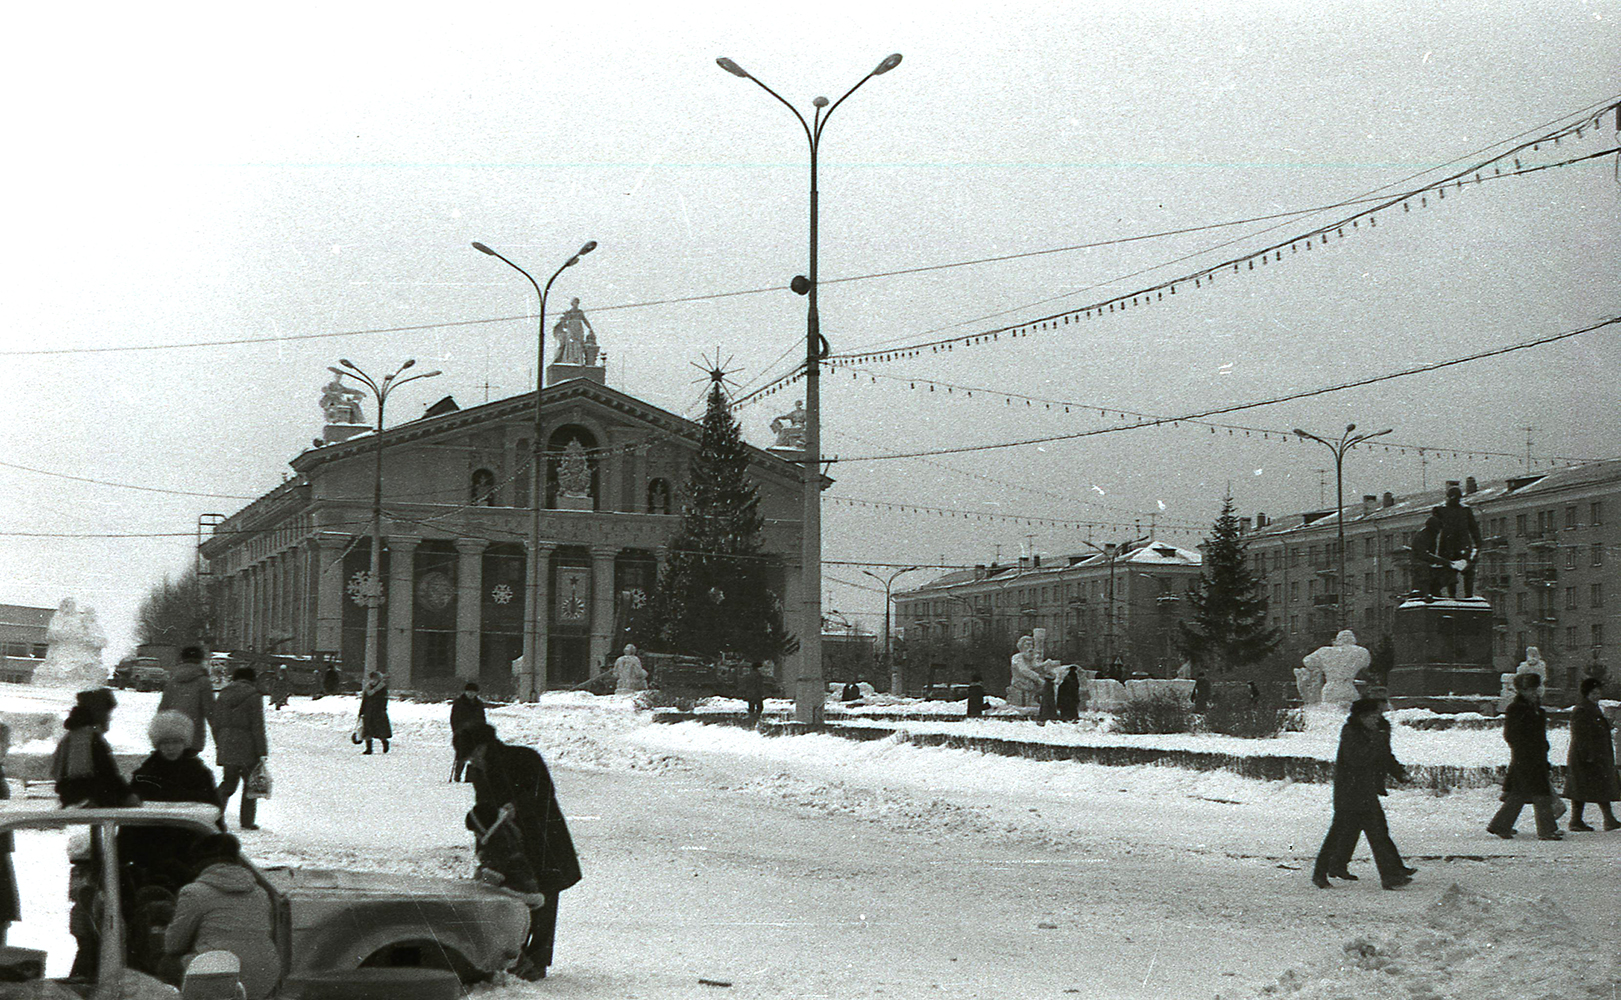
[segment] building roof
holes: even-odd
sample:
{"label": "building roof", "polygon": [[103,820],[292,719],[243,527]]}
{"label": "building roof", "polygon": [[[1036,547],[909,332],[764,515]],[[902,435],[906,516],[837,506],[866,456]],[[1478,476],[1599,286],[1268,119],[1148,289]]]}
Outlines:
{"label": "building roof", "polygon": [[[926,596],[928,592],[944,590],[967,583],[1008,582],[1030,578],[1048,578],[1081,568],[1107,568],[1110,564],[1110,558],[1103,552],[1092,552],[1081,556],[1071,556],[1068,560],[1043,563],[1039,565],[992,565],[985,567],[981,577],[979,568],[950,571],[909,591],[897,594],[897,598]],[[1132,565],[1137,567],[1170,566],[1196,568],[1202,565],[1202,557],[1199,552],[1155,540],[1149,540],[1130,549],[1128,553],[1113,560],[1116,566]]]}
{"label": "building roof", "polygon": [[56,611],[56,608],[41,608],[4,604],[0,604],[0,625],[15,626],[34,628],[47,628]]}

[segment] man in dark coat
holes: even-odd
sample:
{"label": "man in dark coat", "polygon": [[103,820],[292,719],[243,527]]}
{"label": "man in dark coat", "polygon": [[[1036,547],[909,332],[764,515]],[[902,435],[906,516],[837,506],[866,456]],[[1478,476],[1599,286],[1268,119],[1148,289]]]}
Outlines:
{"label": "man in dark coat", "polygon": [[1080,686],[1077,667],[1073,666],[1067,668],[1064,678],[1058,685],[1056,693],[1056,710],[1058,719],[1065,721],[1078,721],[1080,698]]}
{"label": "man in dark coat", "polygon": [[754,663],[749,669],[745,671],[739,682],[739,696],[746,701],[746,711],[751,716],[759,716],[763,711],[763,680],[760,663]]}
{"label": "man in dark coat", "polygon": [[[10,923],[20,920],[21,911],[14,869],[11,856],[14,848],[12,833],[0,834],[0,947],[5,944]],[[0,800],[9,799],[10,793],[4,770],[4,759],[9,749],[10,729],[4,722],[0,722]]]}
{"label": "man in dark coat", "polygon": [[[469,682],[464,687],[464,692],[453,701],[450,709],[449,720],[453,742],[456,733],[472,725],[482,725],[487,723],[486,708],[479,695],[480,687],[476,682]],[[458,754],[454,760],[451,781],[463,781],[466,760]]]}
{"label": "man in dark coat", "polygon": [[249,795],[246,786],[247,778],[268,754],[262,695],[256,685],[256,674],[252,668],[242,667],[234,671],[232,680],[216,697],[212,722],[217,764],[223,769],[223,778],[219,787],[221,809],[225,808],[239,784],[243,785],[240,813],[241,829],[256,830],[256,799]]}
{"label": "man in dark coat", "polygon": [[1410,883],[1413,871],[1406,866],[1389,834],[1387,821],[1379,797],[1385,794],[1385,777],[1406,780],[1406,772],[1390,752],[1388,737],[1381,732],[1384,702],[1375,698],[1362,698],[1352,703],[1349,716],[1342,729],[1334,772],[1333,819],[1314,866],[1312,882],[1320,888],[1330,888],[1329,877],[1352,878],[1345,866],[1359,837],[1365,832],[1384,888],[1391,890]]}
{"label": "man in dark coat", "polygon": [[1487,831],[1506,840],[1515,836],[1514,824],[1527,802],[1533,806],[1539,840],[1559,840],[1563,836],[1556,827],[1551,786],[1551,770],[1547,757],[1549,746],[1546,733],[1547,715],[1541,704],[1541,676],[1530,672],[1513,676],[1516,695],[1505,710],[1503,736],[1510,749],[1510,761],[1504,784],[1503,805],[1488,824]]}
{"label": "man in dark coat", "polygon": [[211,679],[203,662],[203,650],[197,646],[188,646],[181,651],[179,663],[166,681],[158,707],[159,711],[174,710],[184,714],[192,723],[193,729],[186,746],[195,753],[203,750],[206,742],[207,724],[213,708],[214,694]]}
{"label": "man in dark coat", "polygon": [[65,733],[53,754],[52,773],[60,802],[64,806],[112,807],[138,805],[140,801],[123,777],[104,735],[110,725],[111,714],[117,703],[114,694],[107,687],[78,692],[75,704],[64,722]]}
{"label": "man in dark coat", "polygon": [[968,686],[965,713],[966,717],[973,718],[982,717],[985,709],[985,692],[981,675],[974,672]]}
{"label": "man in dark coat", "polygon": [[[1446,590],[1448,597],[1456,597],[1459,578],[1461,574],[1465,598],[1472,597],[1476,558],[1483,540],[1478,521],[1472,509],[1462,504],[1463,491],[1458,486],[1448,486],[1445,504],[1433,507],[1425,524],[1415,536],[1411,545],[1414,561],[1414,577],[1420,594],[1428,598]],[[1455,564],[1463,561],[1464,566],[1460,571]]]}
{"label": "man in dark coat", "polygon": [[1570,800],[1572,814],[1568,829],[1591,833],[1592,829],[1583,819],[1586,802],[1596,802],[1603,819],[1603,830],[1610,831],[1621,828],[1609,804],[1621,798],[1621,783],[1618,779],[1610,722],[1604,716],[1598,704],[1603,692],[1603,683],[1598,677],[1586,677],[1580,684],[1580,700],[1572,710],[1565,793]]}
{"label": "man in dark coat", "polygon": [[387,711],[388,691],[386,678],[379,671],[371,671],[362,690],[359,712],[359,720],[362,737],[365,743],[363,754],[373,754],[373,739],[381,740],[383,754],[389,752],[392,729]]}
{"label": "man in dark coat", "polygon": [[544,978],[552,961],[559,893],[581,881],[579,862],[544,759],[535,749],[501,743],[493,727],[479,723],[458,732],[454,739],[456,752],[468,761],[467,774],[474,786],[475,804],[466,817],[466,826],[478,835],[478,856],[482,868],[500,878],[500,884],[530,898],[530,934],[513,973],[529,981]]}

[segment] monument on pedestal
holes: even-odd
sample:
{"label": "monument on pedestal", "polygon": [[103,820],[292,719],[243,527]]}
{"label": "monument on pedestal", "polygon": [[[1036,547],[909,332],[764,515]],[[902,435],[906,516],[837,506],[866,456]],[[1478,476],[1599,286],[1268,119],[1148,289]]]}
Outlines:
{"label": "monument on pedestal", "polygon": [[805,448],[806,412],[801,399],[789,413],[780,415],[772,420],[770,428],[776,436],[775,441],[766,450],[788,461],[798,461]]}
{"label": "monument on pedestal", "polygon": [[583,378],[605,384],[605,367],[606,355],[601,352],[594,330],[579,306],[580,299],[573,298],[569,307],[556,322],[551,334],[557,345],[552,363],[547,366],[547,384],[552,385],[572,379]]}
{"label": "monument on pedestal", "polygon": [[361,406],[362,392],[344,383],[341,378],[335,376],[323,389],[319,402],[324,416],[324,428],[318,444],[335,444],[372,429],[365,421]]}
{"label": "monument on pedestal", "polygon": [[1393,623],[1395,659],[1387,684],[1391,702],[1395,707],[1426,707],[1443,711],[1490,710],[1499,694],[1500,680],[1492,659],[1492,608],[1483,597],[1460,598],[1408,598],[1396,610]]}

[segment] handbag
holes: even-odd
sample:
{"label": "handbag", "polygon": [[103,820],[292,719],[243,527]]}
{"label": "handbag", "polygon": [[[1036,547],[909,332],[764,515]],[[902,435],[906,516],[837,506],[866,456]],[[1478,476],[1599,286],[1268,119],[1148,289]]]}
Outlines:
{"label": "handbag", "polygon": [[273,784],[271,775],[265,760],[261,759],[245,780],[245,794],[248,798],[259,799],[267,799],[271,797]]}

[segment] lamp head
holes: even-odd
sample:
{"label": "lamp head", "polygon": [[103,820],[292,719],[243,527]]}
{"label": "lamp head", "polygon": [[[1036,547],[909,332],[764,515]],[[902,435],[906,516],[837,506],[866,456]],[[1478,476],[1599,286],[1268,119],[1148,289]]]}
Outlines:
{"label": "lamp head", "polygon": [[340,363],[344,368],[355,369],[355,365],[348,359],[340,359]]}
{"label": "lamp head", "polygon": [[334,366],[327,366],[329,371],[341,377],[349,375],[348,373],[342,369]]}
{"label": "lamp head", "polygon": [[813,106],[819,109],[827,106],[830,102],[828,98],[824,96],[819,96],[813,99]]}
{"label": "lamp head", "polygon": [[1300,428],[1296,428],[1292,430],[1294,434],[1300,437],[1310,437],[1309,433]]}
{"label": "lamp head", "polygon": [[402,364],[400,369],[401,371],[413,367],[415,363],[415,359],[408,359]]}
{"label": "lamp head", "polygon": [[495,255],[495,253],[492,249],[480,242],[475,241],[471,244],[474,249],[487,255]]}
{"label": "lamp head", "polygon": [[417,378],[429,378],[438,376],[443,373],[439,370],[434,370],[429,372],[418,375]]}
{"label": "lamp head", "polygon": [[893,69],[901,63],[902,59],[902,55],[898,53],[893,53],[884,59],[873,72],[873,75],[881,75]]}
{"label": "lamp head", "polygon": [[1346,432],[1348,434],[1354,431],[1356,426],[1354,423],[1350,423],[1347,425]]}
{"label": "lamp head", "polygon": [[591,240],[583,245],[576,256],[582,256],[591,252],[598,247],[597,241]]}
{"label": "lamp head", "polygon": [[743,69],[730,59],[726,57],[719,57],[716,61],[719,66],[726,71],[736,76],[743,78],[749,78],[748,72]]}

